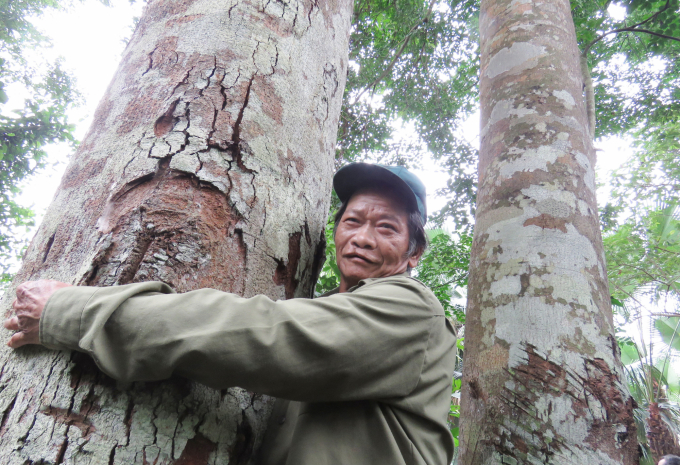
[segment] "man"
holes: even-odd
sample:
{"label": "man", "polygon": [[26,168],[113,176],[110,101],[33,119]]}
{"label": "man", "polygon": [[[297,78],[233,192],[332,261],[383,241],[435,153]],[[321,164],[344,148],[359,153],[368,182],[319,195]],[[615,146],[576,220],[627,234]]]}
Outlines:
{"label": "man", "polygon": [[248,299],[209,289],[177,295],[164,283],[141,283],[109,288],[75,287],[49,280],[19,285],[14,306],[17,316],[5,321],[5,327],[17,331],[8,344],[15,348],[32,342],[56,349],[70,349],[88,352],[103,371],[115,378],[127,381],[159,380],[177,374],[216,388],[236,386],[279,397],[258,461],[264,465],[414,464],[443,465],[452,462],[453,442],[446,423],[454,362],[455,334],[435,296],[424,285],[407,276],[425,250],[425,188],[415,176],[403,168],[359,163],[344,167],[334,176],[334,187],[343,204],[336,217],[335,234],[337,261],[341,276],[339,288],[317,299],[295,299],[274,302],[262,295]]}

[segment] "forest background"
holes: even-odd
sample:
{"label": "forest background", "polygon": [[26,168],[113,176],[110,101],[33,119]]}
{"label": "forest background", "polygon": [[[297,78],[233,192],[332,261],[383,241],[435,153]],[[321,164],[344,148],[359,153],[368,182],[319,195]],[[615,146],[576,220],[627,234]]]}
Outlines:
{"label": "forest background", "polygon": [[[661,434],[677,445],[680,430],[680,307],[680,206],[680,8],[677,0],[572,0],[572,10],[583,61],[587,63],[586,83],[592,76],[592,87],[583,89],[594,112],[598,164],[600,213],[619,342],[632,393],[638,404],[639,439],[646,458]],[[425,179],[429,190],[431,248],[417,271],[418,278],[431,286],[464,335],[464,298],[474,210],[478,130],[478,0],[356,0],[350,52],[351,63],[338,136],[337,165],[363,160],[410,166]],[[120,0],[108,6],[94,0],[75,2],[51,0],[0,0],[0,265],[7,283],[16,263],[57,186],[67,159],[88,126],[90,116],[106,87],[143,5]],[[316,291],[334,287],[338,280],[331,235],[326,260]],[[67,29],[81,30],[76,43],[65,43],[63,51],[50,48],[49,35],[57,38]],[[451,417],[452,430],[456,436],[457,406],[453,403]],[[453,379],[453,393],[456,397],[460,381]],[[81,15],[98,11],[105,18]],[[80,85],[91,79],[95,89]],[[87,69],[91,78],[79,73],[78,69]],[[69,56],[81,60],[80,67]]]}

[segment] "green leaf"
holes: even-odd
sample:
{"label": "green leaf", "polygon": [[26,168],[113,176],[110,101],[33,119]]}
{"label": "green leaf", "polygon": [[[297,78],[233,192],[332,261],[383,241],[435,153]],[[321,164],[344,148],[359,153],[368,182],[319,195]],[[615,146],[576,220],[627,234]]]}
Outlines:
{"label": "green leaf", "polygon": [[640,355],[638,351],[637,347],[635,343],[632,339],[628,338],[622,338],[618,340],[618,341],[621,352],[621,361],[623,365],[629,365],[636,362],[640,360]]}
{"label": "green leaf", "polygon": [[462,380],[460,379],[456,379],[454,378],[452,382],[452,393],[455,393],[461,391],[462,385]]}
{"label": "green leaf", "polygon": [[680,351],[680,313],[677,317],[659,317],[654,321],[654,325],[658,331],[664,343],[671,346],[674,349]]}
{"label": "green leaf", "polygon": [[668,389],[672,394],[676,396],[680,396],[680,368],[677,363],[672,363],[670,362],[665,364],[664,371],[664,377],[666,378]]}

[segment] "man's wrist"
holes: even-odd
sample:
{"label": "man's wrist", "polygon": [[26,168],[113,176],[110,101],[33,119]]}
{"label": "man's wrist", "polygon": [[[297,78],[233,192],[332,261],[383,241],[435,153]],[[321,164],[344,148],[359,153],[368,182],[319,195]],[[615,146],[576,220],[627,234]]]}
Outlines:
{"label": "man's wrist", "polygon": [[50,298],[45,306],[40,322],[39,335],[40,343],[48,348],[57,349],[70,349],[79,350],[80,332],[82,314],[88,302],[97,291],[96,287],[75,286],[58,289]]}

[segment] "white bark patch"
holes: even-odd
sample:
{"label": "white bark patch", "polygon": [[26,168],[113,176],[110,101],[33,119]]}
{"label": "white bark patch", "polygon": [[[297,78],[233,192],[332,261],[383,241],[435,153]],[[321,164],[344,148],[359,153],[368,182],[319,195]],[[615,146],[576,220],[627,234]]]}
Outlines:
{"label": "white bark patch", "polygon": [[497,297],[501,295],[510,294],[510,295],[519,294],[521,290],[520,276],[507,276],[496,281],[492,282],[490,288],[490,292],[493,297]]}
{"label": "white bark patch", "polygon": [[[555,304],[547,309],[543,298],[525,296],[512,303],[497,307],[494,312],[495,320],[495,340],[500,339],[509,345],[508,369],[513,369],[528,364],[528,357],[525,349],[528,344],[547,349],[548,358],[554,362],[568,367],[575,373],[583,377],[588,376],[582,364],[582,354],[574,352],[569,344],[573,344],[577,328],[574,323],[574,319],[570,315],[571,308],[567,305]],[[605,346],[597,348],[588,343],[588,337],[596,335],[597,331],[589,330],[595,326],[591,324],[586,326],[587,334],[578,338],[586,348],[598,358],[612,359],[606,355],[608,350],[611,354],[611,348]]]}
{"label": "white bark patch", "polygon": [[557,115],[552,114],[551,112],[547,112],[543,117],[543,121],[550,122],[556,122],[565,126],[576,130],[581,133],[585,133],[586,129],[577,119],[572,116],[561,117]]}
{"label": "white bark patch", "polygon": [[[573,401],[568,400],[564,402],[558,401],[553,397],[544,395],[537,400],[533,406],[532,412],[535,416],[535,425],[528,429],[532,431],[539,431],[543,425],[550,424],[554,430],[558,430],[562,438],[567,437],[575,443],[580,444],[587,438],[588,432],[588,423],[585,418],[580,417],[574,413],[573,407]],[[518,425],[515,429],[511,423],[507,422],[503,425],[507,428],[512,428],[512,432],[519,435],[527,442],[534,441],[531,437],[531,432],[527,430],[526,425]],[[506,388],[511,383],[506,382]],[[574,463],[567,461],[566,463]]]}
{"label": "white bark patch", "polygon": [[509,28],[509,30],[514,32],[515,31],[520,30],[529,31],[533,30],[536,26],[535,24],[519,24],[521,25],[516,25]]}
{"label": "white bark patch", "polygon": [[[509,124],[510,127],[521,122],[530,124],[535,122],[537,131],[547,133],[547,124],[556,123],[585,134],[586,128],[580,124],[578,120],[572,116],[561,117],[553,114],[549,111],[544,114],[539,114],[536,110],[526,107],[521,103],[514,108],[515,100],[499,100],[494,106],[491,114],[486,125],[481,129],[481,136],[485,137],[493,126],[497,123],[503,120],[511,117],[515,117]],[[495,143],[503,139],[504,135],[502,132],[494,137],[492,143]],[[542,96],[549,96],[547,92],[535,91],[536,94]]]}
{"label": "white bark patch", "polygon": [[[556,217],[565,218],[571,215],[576,208],[577,197],[570,191],[563,190],[558,186],[553,184],[551,185],[533,185],[528,188],[522,189],[522,194],[535,202],[535,208],[540,212]],[[529,201],[523,200],[524,201],[527,206]]]}
{"label": "white bark patch", "polygon": [[576,104],[575,100],[569,92],[563,90],[561,91],[553,91],[553,95],[563,103],[565,107],[569,110],[573,109]]}
{"label": "white bark patch", "polygon": [[503,73],[510,72],[515,74],[532,67],[536,66],[538,58],[545,56],[547,53],[545,47],[525,42],[516,42],[509,48],[504,48],[491,58],[486,70],[486,76],[491,79]]}
{"label": "white bark patch", "polygon": [[[497,222],[487,229],[488,241],[501,245],[503,252],[496,257],[500,266],[488,269],[487,280],[490,284],[489,293],[483,299],[496,298],[507,295],[516,301],[498,307],[486,306],[482,312],[482,325],[490,329],[483,342],[489,344],[495,327],[495,337],[503,340],[508,344],[510,355],[508,368],[514,368],[528,361],[524,348],[528,344],[545,349],[549,358],[557,363],[563,363],[579,373],[583,368],[579,367],[582,354],[571,350],[566,344],[570,342],[582,345],[582,349],[595,357],[611,360],[611,349],[599,335],[599,329],[590,317],[598,311],[591,296],[590,275],[586,270],[597,267],[603,280],[604,272],[599,265],[598,256],[590,240],[579,233],[573,225],[566,223],[567,233],[554,229],[544,229],[536,225],[524,226],[525,221],[540,214],[538,208],[527,206],[522,215]],[[552,210],[572,211],[567,203],[548,196],[548,190],[538,187],[533,189],[533,197],[542,198],[537,204],[549,205]],[[520,284],[520,277],[523,273],[530,276],[528,288],[522,290]],[[547,307],[544,295],[546,291],[555,302]],[[524,295],[518,298],[521,290]]]}
{"label": "white bark patch", "polygon": [[[485,231],[488,235],[487,241],[499,241],[504,252],[497,257],[500,264],[509,263],[521,258],[523,262],[524,272],[531,274],[531,269],[543,269],[547,264],[555,268],[553,272],[558,275],[586,277],[580,271],[594,266],[600,267],[596,251],[588,238],[580,234],[572,224],[566,223],[566,233],[555,229],[544,229],[535,225],[524,226],[525,221],[540,215],[540,211],[535,207],[527,206],[522,215],[496,222]],[[552,251],[549,255],[539,256],[537,252],[538,246],[545,251]],[[588,298],[580,299],[582,305],[590,301],[590,293],[587,292]],[[600,277],[605,278],[604,270],[600,269]],[[574,293],[565,288],[565,295]],[[502,277],[496,274],[495,279]],[[565,202],[560,202],[567,208]]]}
{"label": "white bark patch", "polygon": [[580,214],[584,216],[590,216],[592,213],[592,211],[586,202],[582,200],[578,200],[578,209]]}
{"label": "white bark patch", "polygon": [[570,207],[564,203],[553,199],[547,199],[537,203],[536,208],[539,212],[545,214],[558,218],[566,218],[570,216],[572,211]]}
{"label": "white bark patch", "polygon": [[525,107],[521,104],[516,108],[514,108],[514,101],[510,100],[501,100],[494,106],[488,122],[482,130],[480,135],[485,136],[490,128],[495,124],[507,118],[514,116],[521,118],[530,115],[538,114],[537,110]]}
{"label": "white bark patch", "polygon": [[567,141],[563,141],[558,139],[550,145],[541,146],[535,149],[519,150],[521,149],[510,149],[509,154],[520,153],[520,157],[504,162],[500,169],[500,176],[503,178],[511,178],[515,173],[522,172],[532,172],[536,170],[548,171],[548,164],[554,164],[558,157],[568,152],[570,145]]}
{"label": "white bark patch", "polygon": [[[495,225],[500,221],[506,220],[523,215],[523,209],[514,206],[510,207],[502,207],[495,210],[493,215],[478,215],[475,224],[475,230],[486,231],[491,225]],[[500,241],[496,242],[487,239],[486,246],[487,251],[498,245],[502,245]],[[486,252],[483,258],[486,258]]]}
{"label": "white bark patch", "polygon": [[592,167],[590,162],[587,156],[583,153],[577,152],[575,157],[580,166],[585,170],[585,175],[584,180],[585,184],[592,193],[595,193],[596,189],[595,180],[594,167]]}

